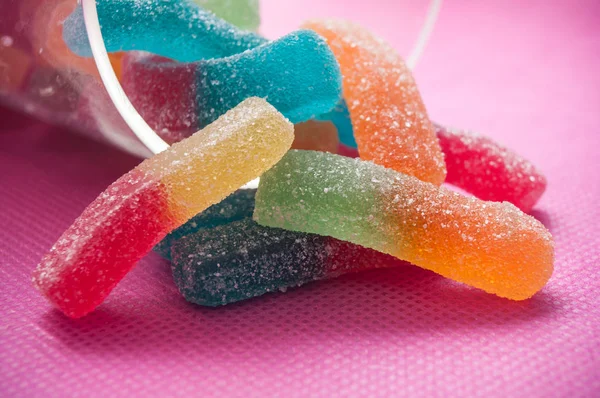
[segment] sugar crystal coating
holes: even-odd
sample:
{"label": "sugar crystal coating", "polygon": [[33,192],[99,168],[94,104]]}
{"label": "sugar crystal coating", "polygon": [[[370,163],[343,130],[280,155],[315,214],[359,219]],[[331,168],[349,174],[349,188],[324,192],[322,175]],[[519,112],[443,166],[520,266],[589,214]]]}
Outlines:
{"label": "sugar crystal coating", "polygon": [[545,191],[547,182],[543,174],[530,162],[509,149],[498,144],[489,138],[469,131],[450,129],[436,124],[436,132],[445,155],[447,171],[447,182],[457,186],[473,194],[479,198],[492,201],[508,201],[518,207],[525,212],[529,212]]}
{"label": "sugar crystal coating", "polygon": [[450,278],[507,298],[518,300],[529,298],[543,287],[552,273],[554,253],[552,237],[541,223],[508,203],[486,202],[459,194],[373,163],[320,152],[292,150],[273,168],[263,175],[257,192],[254,219],[261,225],[330,236],[387,253]]}
{"label": "sugar crystal coating", "polygon": [[198,304],[214,306],[245,299],[290,286],[297,285],[316,279],[320,279],[326,272],[324,243],[325,239],[320,236],[258,226],[250,219],[246,219],[211,229],[202,230],[187,236],[176,242],[172,250],[173,263],[172,267],[174,280],[180,291],[187,300]]}
{"label": "sugar crystal coating", "polygon": [[34,271],[33,282],[49,301],[70,317],[81,317],[99,305],[116,285],[133,267],[137,261],[171,231],[211,205],[220,201],[240,186],[257,177],[279,160],[291,145],[293,138],[293,126],[267,102],[258,98],[250,98],[193,136],[172,146],[167,150],[145,161],[114,183],[85,209],[80,217],[64,233]]}
{"label": "sugar crystal coating", "polygon": [[438,185],[443,182],[446,174],[443,156],[432,125],[411,73],[404,62],[394,49],[359,26],[348,22],[333,21],[310,21],[302,27],[314,30],[325,38],[340,64],[343,78],[343,95],[349,110],[355,137],[361,158],[368,160]]}
{"label": "sugar crystal coating", "polygon": [[[262,44],[267,40],[252,32],[241,30],[221,19],[211,12],[204,9],[194,2],[186,0],[96,0],[98,14],[106,47],[109,52],[119,51],[142,50],[183,62],[234,55]],[[68,46],[76,53],[83,56],[92,56],[85,28],[82,7],[78,6],[65,22],[63,37]]]}

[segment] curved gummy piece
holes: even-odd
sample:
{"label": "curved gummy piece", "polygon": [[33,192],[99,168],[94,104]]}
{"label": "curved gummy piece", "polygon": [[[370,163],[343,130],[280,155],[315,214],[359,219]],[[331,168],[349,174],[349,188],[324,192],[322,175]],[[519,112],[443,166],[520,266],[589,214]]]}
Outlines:
{"label": "curved gummy piece", "polygon": [[446,174],[443,156],[432,125],[411,73],[405,63],[390,46],[357,25],[339,21],[312,21],[305,24],[304,28],[312,29],[324,37],[338,60],[343,75],[343,94],[349,110],[355,137],[361,158],[407,174],[413,175],[422,180],[439,185],[443,182]]}
{"label": "curved gummy piece", "polygon": [[280,39],[235,56],[189,63],[180,63],[162,60],[154,56],[136,54],[128,56],[123,74],[123,84],[127,93],[131,93],[134,105],[138,105],[141,115],[149,117],[149,122],[161,133],[165,128],[167,136],[173,131],[185,134],[191,128],[208,124],[246,98],[254,96],[264,98],[294,123],[308,120],[335,107],[341,96],[341,76],[337,62],[324,40],[312,31],[298,31],[285,36]]}
{"label": "curved gummy piece", "polygon": [[333,54],[323,39],[312,31],[305,30],[291,33],[279,39],[249,51],[226,58],[198,62],[198,107],[201,125],[210,122],[240,101],[250,96],[266,98],[270,103],[294,123],[308,120],[335,107],[341,98],[342,82],[339,66]]}
{"label": "curved gummy piece", "polygon": [[202,229],[175,242],[172,248],[172,271],[176,285],[187,301],[206,306],[218,306],[258,296],[270,292],[281,291],[313,281],[336,277],[346,273],[398,265],[399,261],[388,255],[328,237],[260,226],[249,218],[210,229]]}
{"label": "curved gummy piece", "polygon": [[[122,82],[124,90],[139,113],[158,134],[169,143],[177,142],[189,136],[200,128],[199,114],[196,97],[198,85],[195,81],[197,63],[177,63],[162,57],[135,52],[131,52],[126,55],[123,61],[123,77]],[[295,125],[295,138],[291,148],[318,150],[337,153],[339,141],[336,127],[329,121],[308,120]]]}
{"label": "curved gummy piece", "polygon": [[312,150],[333,153],[337,153],[339,145],[338,131],[332,122],[326,121],[309,120],[305,122],[299,123],[294,126],[295,138],[291,148],[295,149]]}
{"label": "curved gummy piece", "polygon": [[530,297],[543,287],[552,273],[554,253],[552,236],[540,222],[525,214],[509,203],[485,202],[475,198],[464,196],[369,162],[320,152],[291,150],[273,169],[263,175],[257,192],[254,219],[262,225],[330,236],[384,252],[455,280],[510,299],[521,300]]}
{"label": "curved gummy piece", "polygon": [[509,201],[526,213],[530,211],[545,191],[547,182],[543,174],[531,163],[514,152],[498,144],[489,138],[468,131],[448,129],[436,124],[436,132],[445,156],[447,171],[447,182],[457,186],[484,200],[497,201]]}
{"label": "curved gummy piece", "polygon": [[[109,52],[136,50],[142,50],[183,62],[187,62],[218,57],[224,57],[239,53],[265,43],[267,40],[252,32],[241,30],[219,18],[190,0],[96,0],[99,20],[101,24],[106,47]],[[82,7],[78,6],[64,23],[63,38],[72,51],[82,56],[92,56],[85,28]]]}
{"label": "curved gummy piece", "polygon": [[209,229],[221,225],[227,224],[247,218],[251,218],[254,208],[254,198],[256,193],[256,189],[240,189],[233,193],[225,199],[193,217],[183,225],[170,233],[155,246],[154,250],[166,259],[171,260],[171,249],[174,243],[183,237],[194,233],[202,229]]}
{"label": "curved gummy piece", "polygon": [[[224,6],[223,1],[195,0],[197,4],[188,0],[97,0],[98,15],[102,25],[105,43],[108,51],[142,50],[185,63],[205,59],[228,57],[267,43],[267,39],[253,33],[240,30],[199,7],[198,3],[214,11],[219,7],[221,13],[247,15],[240,10]],[[202,82],[208,89],[198,93],[214,93],[215,97],[203,101],[210,106],[199,122],[198,114],[203,108],[182,109],[183,102],[174,97],[185,97],[198,82],[184,78],[180,72],[166,72],[174,74],[162,80],[144,84],[147,89],[127,90],[128,94],[140,99],[141,104],[162,104],[158,110],[156,106],[141,107],[140,114],[169,142],[177,142],[216,116],[209,111],[221,107],[219,95],[224,94],[219,87],[213,87],[212,80],[223,83],[222,79],[250,79],[248,89],[258,96],[272,95],[267,99],[277,107],[277,97],[281,97],[291,87],[303,91],[315,89],[315,98],[322,91],[328,90],[330,82],[311,81],[310,74],[318,74],[319,63],[323,62],[323,72],[333,69],[332,60],[306,56],[307,52],[292,46],[285,50],[274,53],[271,60],[279,61],[278,65],[272,63],[261,68],[262,57],[268,56],[269,50],[250,56],[255,58],[240,63],[239,73],[226,65],[211,65],[206,72],[207,81]],[[79,6],[64,23],[63,39],[74,52],[88,57],[92,54],[86,35],[81,5]],[[335,107],[327,105],[323,111],[319,106],[307,111],[315,115],[333,110],[319,119],[334,122],[343,140],[352,139],[352,127],[346,105],[342,103]],[[304,66],[307,73],[301,76],[296,84],[297,76],[288,75],[287,69],[295,62],[295,67]],[[273,85],[262,86],[271,75],[283,77],[283,81],[275,80]],[[296,116],[288,115],[293,121],[304,121],[310,119],[300,115]],[[236,103],[244,99],[239,95],[234,95],[230,102]],[[177,90],[172,90],[173,78],[181,84]],[[255,9],[255,1],[246,0],[251,8]],[[290,92],[288,97],[293,98],[295,93]],[[238,88],[244,90],[243,82]],[[283,47],[278,44],[273,49]],[[230,0],[236,3],[245,1]],[[335,71],[339,69],[336,62]],[[149,102],[142,100],[152,98]]]}
{"label": "curved gummy piece", "polygon": [[220,18],[242,29],[249,30],[257,30],[260,24],[259,1],[257,0],[193,0],[201,7],[212,12]]}
{"label": "curved gummy piece", "polygon": [[252,98],[245,101],[202,131],[145,161],[107,188],[65,232],[38,266],[33,275],[33,283],[53,304],[70,317],[80,317],[88,313],[101,303],[115,286],[133,267],[138,260],[142,257],[168,233],[211,205],[220,201],[240,186],[257,177],[280,159],[290,146],[293,139],[293,126],[271,106],[262,99]]}

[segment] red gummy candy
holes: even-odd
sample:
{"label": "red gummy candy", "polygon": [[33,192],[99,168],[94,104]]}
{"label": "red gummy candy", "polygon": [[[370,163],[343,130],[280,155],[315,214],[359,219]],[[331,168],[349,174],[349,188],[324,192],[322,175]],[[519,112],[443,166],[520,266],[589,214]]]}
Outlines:
{"label": "red gummy candy", "polygon": [[529,212],[539,199],[546,189],[547,181],[543,174],[530,162],[507,148],[500,145],[487,137],[462,130],[454,130],[435,124],[436,132],[445,156],[447,172],[446,182],[461,188],[481,199],[491,201],[506,201],[513,204],[525,212]]}
{"label": "red gummy candy", "polygon": [[200,129],[195,97],[197,89],[195,85],[196,77],[196,67],[192,64],[180,64],[163,57],[132,52],[127,54],[123,59],[122,82],[123,88],[136,109],[152,128],[166,141],[171,144],[188,137]]}

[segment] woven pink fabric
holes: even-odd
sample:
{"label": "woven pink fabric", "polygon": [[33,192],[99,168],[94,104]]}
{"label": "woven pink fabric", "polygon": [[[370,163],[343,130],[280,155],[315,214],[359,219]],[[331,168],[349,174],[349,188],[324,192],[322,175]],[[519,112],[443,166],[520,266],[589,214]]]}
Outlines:
{"label": "woven pink fabric", "polygon": [[[430,113],[437,122],[483,131],[532,160],[548,176],[549,188],[533,214],[550,228],[556,239],[556,272],[546,288],[529,301],[512,303],[453,283],[426,271],[410,266],[343,277],[217,309],[201,308],[185,303],[174,286],[167,263],[153,254],[144,259],[96,312],[80,320],[69,320],[49,306],[30,284],[30,274],[44,252],[97,194],[139,160],[75,135],[2,110],[0,122],[0,396],[304,396],[585,397],[600,396],[600,206],[600,130],[600,4],[596,0],[564,2],[538,1],[530,2],[446,1],[430,45],[415,72]],[[366,11],[361,3],[338,0],[317,7],[318,1],[291,2],[263,1],[265,32],[273,36],[291,29],[307,17],[336,15],[352,18],[376,30],[405,54],[414,36],[401,36],[419,25],[425,7],[413,8],[405,3]]]}

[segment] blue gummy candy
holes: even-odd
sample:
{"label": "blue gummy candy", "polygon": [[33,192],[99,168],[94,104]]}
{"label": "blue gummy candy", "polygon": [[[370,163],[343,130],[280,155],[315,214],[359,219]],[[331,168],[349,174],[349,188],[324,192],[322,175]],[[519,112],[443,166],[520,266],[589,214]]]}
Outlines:
{"label": "blue gummy candy", "polygon": [[214,205],[192,218],[187,223],[168,234],[164,239],[155,246],[153,250],[166,259],[171,260],[171,249],[174,243],[183,237],[194,233],[202,229],[207,229],[226,224],[247,218],[251,218],[254,209],[256,189],[241,189],[236,191],[221,202]]}
{"label": "blue gummy candy", "polygon": [[[142,50],[183,62],[189,62],[206,59],[228,57],[267,43],[268,40],[252,32],[241,30],[200,7],[192,0],[97,0],[98,17],[101,22],[106,47],[109,52],[135,50]],[[70,49],[81,56],[91,56],[91,51],[85,30],[82,9],[79,5],[64,23],[63,37]],[[329,113],[319,116],[318,119],[333,121],[338,131],[341,143],[356,148],[352,127],[346,105],[342,102]],[[221,66],[216,65],[207,67],[206,73],[216,73],[217,77],[222,77],[219,73],[227,70]],[[273,95],[273,90],[262,86],[260,79],[256,79],[258,84],[255,88]],[[294,120],[305,121],[304,110],[298,115],[291,114],[287,116]],[[207,110],[214,109],[213,114],[205,115],[204,120],[215,120],[216,109],[212,106]],[[258,68],[257,73],[273,73],[273,68]],[[218,93],[220,88],[210,89],[206,92]],[[253,61],[246,59],[245,66]],[[293,54],[288,50],[288,56]]]}
{"label": "blue gummy candy", "polygon": [[340,100],[342,93],[342,82],[339,66],[334,56],[324,39],[311,30],[301,30],[287,35],[277,40],[237,55],[222,59],[216,59],[198,62],[198,107],[200,114],[200,125],[205,126],[245,99],[252,96],[264,98],[293,123],[302,122],[333,109]]}
{"label": "blue gummy candy", "polygon": [[[183,62],[230,56],[258,46],[267,42],[266,39],[252,32],[242,30],[217,17],[212,13],[205,10],[192,0],[96,0],[98,15],[106,47],[109,52],[136,50],[142,50]],[[86,33],[81,4],[64,22],[63,37],[70,49],[80,56],[92,56]]]}
{"label": "blue gummy candy", "polygon": [[[198,6],[193,0],[97,0],[98,17],[101,23],[106,47],[109,52],[136,50],[142,50],[183,62],[189,62],[206,59],[228,57],[267,43],[268,40],[252,32],[242,30],[230,24]],[[64,22],[63,38],[71,50],[82,56],[92,56],[86,34],[81,4]],[[329,120],[335,124],[343,144],[356,148],[348,111],[344,103],[340,103],[329,113],[319,116],[319,120]],[[255,88],[267,95],[271,94],[270,102],[279,100],[280,96],[275,95],[273,87],[262,87],[262,76],[257,76]],[[229,68],[218,65],[207,65],[206,74],[216,74],[217,78],[224,77],[220,74]],[[306,112],[313,113],[310,109],[304,109],[296,115],[292,112],[288,116],[294,121],[304,121]],[[256,73],[270,73],[277,72],[285,78],[285,71],[274,68],[262,68],[258,65]],[[216,108],[212,106],[207,110],[214,109],[213,114],[205,114],[204,120],[215,120]],[[246,59],[240,66],[255,66],[252,59]],[[211,89],[208,83],[206,93],[219,93],[219,88]],[[289,56],[293,55],[291,50],[277,53]],[[308,85],[313,85],[307,75],[305,80]],[[282,65],[289,64],[289,61],[282,61]],[[232,103],[244,95],[238,95]],[[326,62],[325,67],[330,67],[330,63]],[[302,54],[298,54],[301,62]],[[283,86],[279,91],[287,89]],[[207,100],[208,105],[213,101]],[[315,110],[321,109],[316,105]]]}
{"label": "blue gummy candy", "polygon": [[[342,81],[339,66],[332,52],[323,39],[313,31],[301,30],[287,35],[277,40],[230,57],[186,63],[157,60],[152,57],[142,56],[128,65],[124,76],[149,68],[155,68],[166,76],[178,76],[177,70],[193,70],[195,74],[195,82],[182,80],[179,84],[186,84],[195,90],[195,97],[188,100],[194,101],[194,111],[197,115],[198,127],[202,128],[249,97],[263,97],[293,123],[303,122],[333,109],[340,100],[342,93]],[[151,90],[151,87],[143,87],[144,84],[152,85],[157,84],[154,80],[136,79],[137,83],[136,90]],[[175,104],[165,103],[166,107],[176,108]],[[180,75],[187,77],[187,72]]]}

